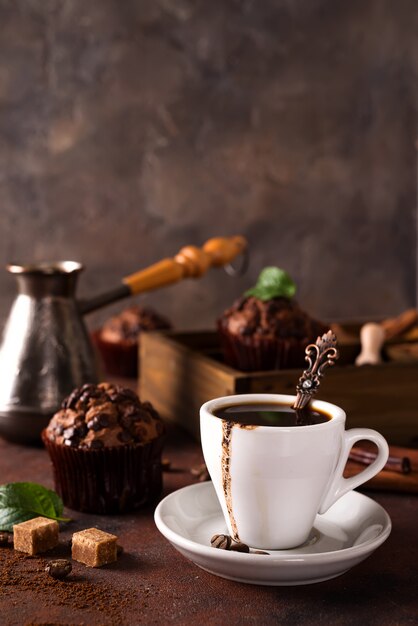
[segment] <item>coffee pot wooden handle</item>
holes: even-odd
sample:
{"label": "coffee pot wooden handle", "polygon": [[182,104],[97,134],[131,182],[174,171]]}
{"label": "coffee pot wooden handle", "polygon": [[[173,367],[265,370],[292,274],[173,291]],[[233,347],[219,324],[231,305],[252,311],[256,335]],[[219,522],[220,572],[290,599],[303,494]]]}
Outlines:
{"label": "coffee pot wooden handle", "polygon": [[211,267],[220,267],[228,264],[247,249],[247,240],[241,236],[234,236],[229,238],[218,237],[209,240],[200,248],[191,245],[182,248],[175,257],[164,259],[146,268],[124,278],[123,283],[128,286],[132,295],[154,290],[179,281],[185,278],[197,278],[203,275]]}

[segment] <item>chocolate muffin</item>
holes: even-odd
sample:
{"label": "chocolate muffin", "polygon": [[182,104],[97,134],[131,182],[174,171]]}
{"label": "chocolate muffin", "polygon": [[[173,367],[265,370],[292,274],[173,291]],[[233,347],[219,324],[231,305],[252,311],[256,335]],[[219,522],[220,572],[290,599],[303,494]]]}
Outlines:
{"label": "chocolate muffin", "polygon": [[124,310],[119,314],[111,318],[104,323],[101,329],[94,334],[93,338],[101,354],[107,372],[112,375],[126,377],[138,377],[138,349],[141,333],[157,330],[165,330],[173,328],[170,321],[151,308],[133,306]]}
{"label": "chocolate muffin", "polygon": [[[263,283],[263,271],[260,275],[256,287],[250,290],[225,311],[218,321],[218,330],[226,362],[233,367],[245,371],[254,371],[301,367],[304,363],[305,349],[308,344],[316,340],[317,336],[327,331],[327,327],[304,312],[291,296],[295,291],[296,287],[287,274],[278,268],[265,268],[270,274],[270,280]],[[286,276],[284,284],[282,275]],[[276,281],[271,279],[276,276]]]}
{"label": "chocolate muffin", "polygon": [[55,414],[42,434],[43,441],[52,461],[56,490],[62,498],[65,505],[75,510],[94,513],[120,513],[136,509],[145,503],[155,499],[161,494],[162,484],[161,455],[165,430],[162,420],[149,402],[142,402],[132,390],[108,383],[102,383],[98,385],[88,384],[75,390],[63,401],[61,409]]}

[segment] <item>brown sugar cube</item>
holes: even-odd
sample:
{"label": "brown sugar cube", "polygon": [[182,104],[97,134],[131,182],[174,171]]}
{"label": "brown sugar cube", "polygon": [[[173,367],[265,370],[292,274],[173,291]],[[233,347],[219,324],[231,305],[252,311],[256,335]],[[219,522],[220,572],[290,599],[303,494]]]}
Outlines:
{"label": "brown sugar cube", "polygon": [[58,545],[59,524],[55,521],[44,517],[38,517],[13,526],[13,533],[14,549],[32,555],[46,551],[51,549]]}
{"label": "brown sugar cube", "polygon": [[72,558],[90,567],[100,567],[106,564],[111,563],[117,560],[117,537],[111,534],[95,528],[90,528],[73,534],[72,541]]}

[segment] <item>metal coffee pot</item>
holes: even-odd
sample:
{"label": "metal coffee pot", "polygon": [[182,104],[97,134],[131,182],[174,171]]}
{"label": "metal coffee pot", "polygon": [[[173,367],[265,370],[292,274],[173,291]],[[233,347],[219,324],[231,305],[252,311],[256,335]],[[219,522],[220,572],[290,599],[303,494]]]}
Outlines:
{"label": "metal coffee pot", "polygon": [[235,257],[246,249],[246,241],[242,236],[227,238],[215,238],[207,241],[202,248],[187,245],[173,258],[166,258],[151,266],[127,277],[115,289],[85,301],[76,301],[75,294],[78,277],[83,268],[81,263],[66,261],[28,265],[10,265],[6,268],[17,278],[18,292],[5,327],[0,352],[0,435],[12,441],[35,444],[40,442],[40,433],[60,406],[62,401],[74,388],[86,383],[98,382],[98,364],[83,319],[83,315],[124,297],[163,287],[188,277],[197,279],[212,266],[217,267],[230,264]]}

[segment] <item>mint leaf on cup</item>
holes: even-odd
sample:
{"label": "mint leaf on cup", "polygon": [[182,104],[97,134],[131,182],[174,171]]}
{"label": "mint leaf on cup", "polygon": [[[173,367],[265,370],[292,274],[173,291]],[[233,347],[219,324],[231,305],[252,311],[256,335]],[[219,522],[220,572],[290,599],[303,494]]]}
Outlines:
{"label": "mint leaf on cup", "polygon": [[44,487],[36,483],[26,482],[18,482],[0,485],[0,531],[13,531],[13,525],[40,516],[64,522],[71,520],[62,517],[63,509],[63,504],[61,499],[55,492]]}
{"label": "mint leaf on cup", "polygon": [[253,296],[263,301],[266,301],[277,297],[292,298],[296,292],[296,285],[287,272],[280,268],[271,266],[263,269],[260,273],[255,286],[245,292],[245,296]]}

